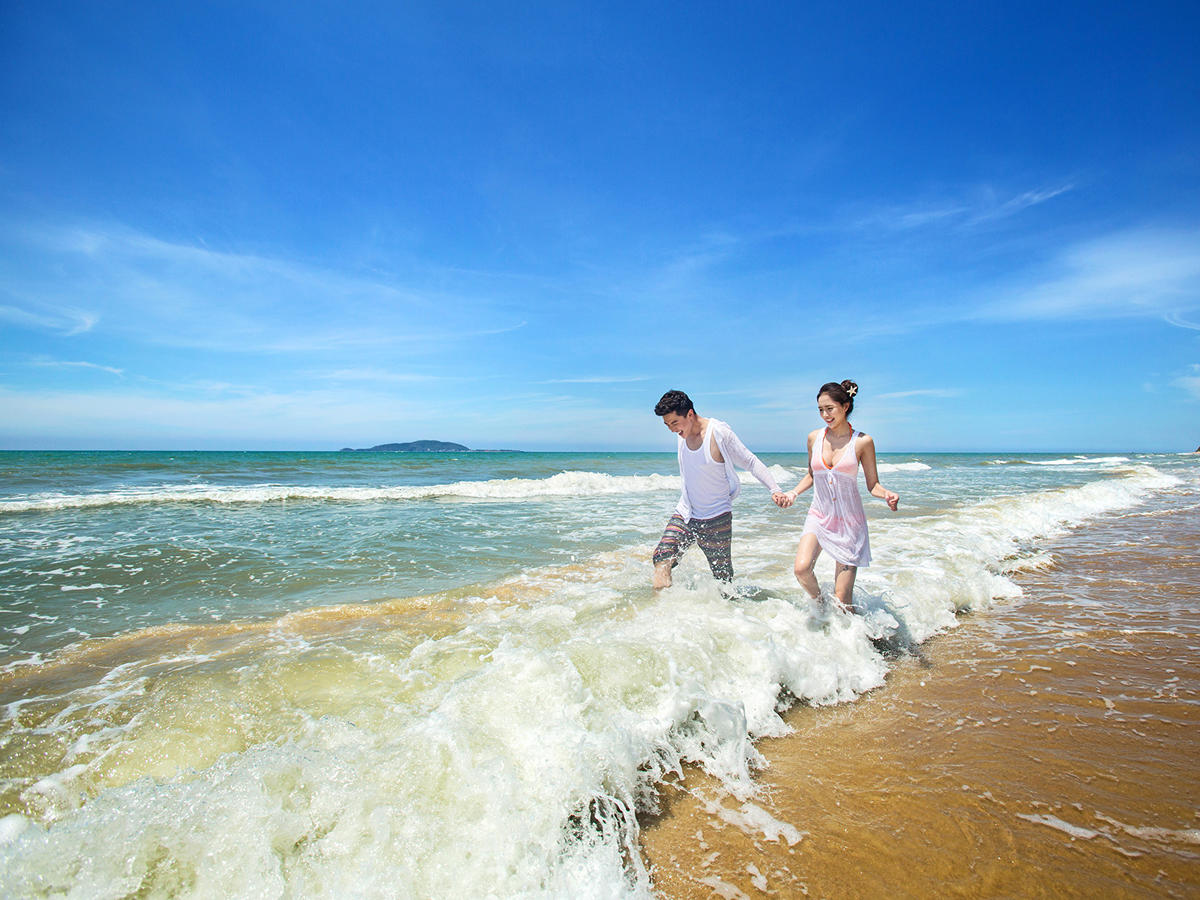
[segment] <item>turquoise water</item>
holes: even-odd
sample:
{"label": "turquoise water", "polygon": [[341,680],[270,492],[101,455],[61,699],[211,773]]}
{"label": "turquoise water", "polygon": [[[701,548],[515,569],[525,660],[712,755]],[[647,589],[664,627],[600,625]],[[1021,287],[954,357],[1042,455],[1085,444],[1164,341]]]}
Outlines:
{"label": "turquoise water", "polygon": [[[395,453],[5,453],[0,454],[0,888],[4,895],[163,896],[650,896],[651,880],[638,861],[636,812],[653,807],[655,783],[687,761],[702,765],[738,796],[752,796],[756,738],[782,733],[781,699],[846,703],[884,680],[893,656],[1017,593],[1008,574],[1052,562],[1043,547],[1050,538],[1132,508],[1195,503],[1200,492],[1197,457],[1160,454],[883,454],[880,481],[902,496],[898,514],[867,498],[874,564],[860,572],[855,597],[863,615],[830,620],[806,603],[790,572],[807,498],[783,512],[748,475],[735,506],[734,563],[745,600],[729,600],[717,590],[697,551],[688,555],[667,592],[649,590],[650,556],[679,493],[675,454]],[[800,480],[803,456],[763,453],[784,488]],[[828,584],[832,565],[822,559],[816,575]]]}
{"label": "turquoise water", "polygon": [[[600,552],[624,547],[632,559],[650,552],[678,490],[675,454],[194,452],[0,452],[0,579],[0,656],[52,650],[76,640],[171,622],[223,621],[277,616],[297,609],[425,594],[503,578],[529,566],[579,561]],[[881,456],[882,480],[905,496],[903,515],[931,514],[988,497],[1085,482],[1100,468],[1119,464],[1123,457],[1090,457],[1104,461],[1090,466],[1060,455],[926,454]],[[796,454],[763,454],[785,488],[798,480],[805,460]],[[786,557],[795,516],[779,515],[781,557]],[[739,502],[747,508],[763,507],[763,495],[754,483]]]}
{"label": "turquoise water", "polygon": [[545,480],[565,471],[623,476],[667,471],[674,458],[661,455],[571,456],[532,454],[240,453],[0,453],[0,515],[6,527],[0,545],[6,596],[0,609],[1,652],[45,651],[84,636],[112,634],[150,624],[268,617],[311,606],[359,602],[422,594],[502,577],[532,562],[562,562],[635,541],[648,522],[630,520],[624,513],[642,508],[639,495],[597,494],[586,476],[559,492]]}

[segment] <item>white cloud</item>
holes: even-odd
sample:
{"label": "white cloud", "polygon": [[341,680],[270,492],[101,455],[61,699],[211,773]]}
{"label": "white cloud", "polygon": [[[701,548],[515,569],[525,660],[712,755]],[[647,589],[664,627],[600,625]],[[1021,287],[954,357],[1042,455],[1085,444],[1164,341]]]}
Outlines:
{"label": "white cloud", "polygon": [[1182,328],[1200,331],[1200,323],[1188,320],[1176,312],[1170,312],[1164,315],[1164,320],[1170,324]]}
{"label": "white cloud", "polygon": [[910,390],[883,393],[878,395],[878,399],[897,399],[921,396],[944,398],[961,396],[964,392],[960,389],[914,389]]}
{"label": "white cloud", "polygon": [[1193,364],[1190,368],[1190,374],[1186,375],[1182,375],[1173,379],[1172,384],[1180,388],[1194,398],[1200,400],[1200,364]]}
{"label": "white cloud", "polygon": [[414,373],[393,372],[388,370],[376,368],[360,368],[356,369],[344,369],[323,373],[315,376],[324,380],[337,381],[360,381],[390,383],[409,383],[428,382],[440,380],[438,376]]}
{"label": "white cloud", "polygon": [[1057,320],[1107,320],[1123,318],[1154,318],[1178,327],[1200,331],[1200,229],[1143,228],[1114,233],[1063,248],[1048,264],[1017,273],[991,285],[942,296],[937,303],[897,304],[890,313],[876,314],[857,323],[852,337],[859,340],[928,330],[960,322],[1045,322]]}
{"label": "white cloud", "polygon": [[975,310],[979,318],[1007,320],[1152,316],[1185,327],[1192,327],[1182,315],[1200,306],[1200,231],[1145,230],[1117,233],[1069,249],[1043,278],[1027,286],[1012,288]]}
{"label": "white cloud", "polygon": [[648,376],[592,376],[590,377],[559,378],[542,381],[537,383],[544,384],[607,384],[640,382],[648,380]]}
{"label": "white cloud", "polygon": [[0,305],[0,318],[75,335],[94,327],[100,314],[53,307],[48,291],[95,298],[105,315],[106,331],[153,343],[215,351],[308,353],[398,342],[443,344],[506,333],[527,324],[505,308],[499,276],[440,269],[407,272],[403,277],[360,270],[349,271],[253,253],[214,250],[200,244],[164,240],[120,227],[24,229],[15,240],[23,241],[20,266],[13,266],[10,290],[21,295],[21,307]]}
{"label": "white cloud", "polygon": [[23,327],[56,332],[68,336],[74,336],[91,330],[99,320],[99,315],[78,309],[64,308],[43,308],[39,310],[29,309],[0,304],[0,320],[4,320]]}
{"label": "white cloud", "polygon": [[45,359],[38,359],[31,362],[31,365],[42,367],[73,367],[93,369],[103,371],[120,376],[124,376],[124,370],[119,368],[83,361],[68,361]]}
{"label": "white cloud", "polygon": [[215,390],[204,396],[179,396],[133,390],[91,391],[19,391],[0,389],[0,420],[10,428],[20,422],[20,432],[86,442],[90,438],[113,437],[127,441],[165,436],[175,439],[250,441],[262,441],[266,422],[272,437],[302,441],[326,440],[332,443],[361,432],[365,426],[384,431],[421,423],[424,412],[391,395],[347,395],[342,392],[315,390],[291,392],[261,391],[229,394]]}
{"label": "white cloud", "polygon": [[860,227],[906,230],[959,220],[971,211],[970,207],[958,204],[947,205],[927,204],[914,204],[906,206],[893,206],[880,209],[858,220],[855,224]]}
{"label": "white cloud", "polygon": [[939,198],[879,208],[857,219],[854,223],[856,227],[897,231],[904,231],[936,226],[954,227],[975,225],[1007,218],[1053,199],[1074,189],[1073,183],[1024,191],[1014,195],[1001,194],[989,185],[962,192],[954,198]]}
{"label": "white cloud", "polygon": [[[169,394],[138,389],[94,391],[17,391],[0,387],[0,443],[28,444],[31,436],[58,446],[139,448],[243,448],[269,446],[315,447],[368,446],[386,441],[430,438],[458,441],[472,447],[529,449],[540,445],[563,449],[621,449],[666,446],[667,433],[649,412],[632,417],[624,406],[580,406],[573,397],[546,394],[490,396],[485,404],[476,397],[450,397],[432,404],[422,395],[366,389],[349,392],[327,389],[285,391],[221,391],[221,384],[191,385],[192,394]],[[597,419],[610,423],[598,437],[593,426]]]}
{"label": "white cloud", "polygon": [[348,329],[313,331],[274,339],[266,338],[259,346],[252,343],[238,346],[230,346],[218,339],[214,344],[187,341],[186,337],[170,338],[180,343],[201,348],[288,353],[313,353],[322,351],[398,345],[442,345],[470,339],[511,333],[525,327],[527,323],[523,321],[507,326],[487,329],[450,328],[431,328],[427,330],[390,330],[386,327],[371,329]]}
{"label": "white cloud", "polygon": [[983,221],[1002,218],[1012,215],[1031,207],[1039,205],[1074,189],[1073,183],[1064,185],[1036,190],[1027,191],[991,207],[986,207],[977,211],[975,221]]}

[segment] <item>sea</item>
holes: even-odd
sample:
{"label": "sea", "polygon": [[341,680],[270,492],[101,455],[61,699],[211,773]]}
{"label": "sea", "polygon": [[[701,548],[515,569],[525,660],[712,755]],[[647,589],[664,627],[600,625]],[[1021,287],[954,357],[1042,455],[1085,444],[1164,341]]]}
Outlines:
{"label": "sea", "polygon": [[[1200,456],[1190,454],[882,453],[879,479],[902,498],[897,513],[865,494],[874,560],[857,575],[854,616],[810,602],[794,580],[792,563],[809,497],[785,512],[749,474],[735,503],[732,586],[715,583],[699,550],[689,551],[668,590],[650,588],[650,557],[681,490],[675,453],[389,452],[0,452],[0,897],[144,897],[635,898],[655,896],[661,882],[641,843],[648,817],[660,814],[665,787],[694,770],[739,802],[759,796],[769,743],[809,726],[797,710],[870,710],[869,699],[949,633],[997,620],[1023,602],[1030,574],[1051,582],[1057,542],[1118,524],[1136,537],[1138,518],[1200,508]],[[759,453],[784,489],[798,483],[807,462],[801,454]],[[805,833],[803,805],[768,827],[783,836]],[[1016,629],[990,630],[989,642],[1023,652]],[[832,561],[821,558],[816,576],[831,587]],[[913,676],[906,690],[935,691]]]}

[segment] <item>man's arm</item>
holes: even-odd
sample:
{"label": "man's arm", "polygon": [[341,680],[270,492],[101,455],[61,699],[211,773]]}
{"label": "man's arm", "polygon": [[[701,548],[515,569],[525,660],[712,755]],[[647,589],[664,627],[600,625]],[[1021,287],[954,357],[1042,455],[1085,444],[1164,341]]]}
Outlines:
{"label": "man's arm", "polygon": [[809,461],[805,474],[799,483],[793,490],[784,493],[782,502],[777,502],[781,508],[788,508],[794,504],[799,495],[811,488],[814,482],[811,459],[812,450],[817,431],[812,431],[807,438],[807,457]]}
{"label": "man's arm", "polygon": [[720,448],[730,461],[735,465],[748,471],[771,492],[773,498],[783,493],[772,475],[765,465],[745,446],[731,429],[726,429],[721,443]]}

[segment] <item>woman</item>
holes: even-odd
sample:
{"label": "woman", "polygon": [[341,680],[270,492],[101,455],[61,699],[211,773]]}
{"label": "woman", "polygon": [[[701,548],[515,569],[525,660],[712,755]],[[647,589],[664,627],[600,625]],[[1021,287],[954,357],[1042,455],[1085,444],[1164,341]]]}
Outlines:
{"label": "woman", "polygon": [[857,473],[860,462],[870,495],[883,499],[892,511],[897,509],[900,496],[879,484],[873,438],[861,432],[855,432],[849,420],[858,386],[849,380],[823,385],[817,394],[818,410],[827,427],[813,430],[808,437],[809,468],[807,473],[794,490],[785,493],[779,504],[783,509],[791,506],[799,495],[814,486],[814,497],[807,516],[796,556],[794,570],[797,579],[813,599],[820,597],[820,588],[813,571],[816,560],[823,549],[836,561],[835,596],[842,609],[850,610],[857,567],[870,565],[870,553],[866,518],[857,484]]}

